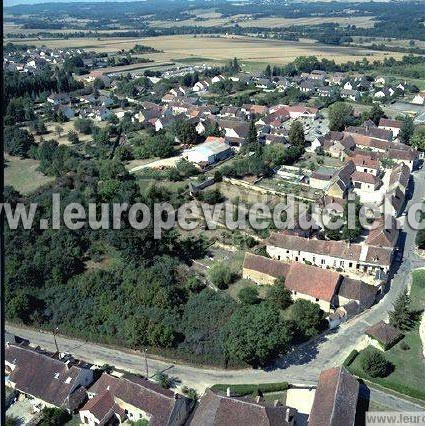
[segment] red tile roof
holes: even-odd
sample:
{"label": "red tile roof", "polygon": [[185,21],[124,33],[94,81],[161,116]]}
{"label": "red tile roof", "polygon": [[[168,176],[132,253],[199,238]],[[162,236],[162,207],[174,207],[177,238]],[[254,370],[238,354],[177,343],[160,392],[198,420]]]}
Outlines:
{"label": "red tile roof", "polygon": [[375,339],[381,343],[385,346],[390,345],[400,339],[402,335],[402,333],[394,327],[392,325],[388,324],[381,320],[377,323],[370,327],[365,330],[366,334]]}
{"label": "red tile roof", "polygon": [[290,290],[322,300],[331,302],[337,290],[341,277],[339,273],[313,266],[293,262],[285,279],[285,286]]}
{"label": "red tile roof", "polygon": [[11,382],[16,383],[16,389],[23,393],[30,395],[55,406],[74,409],[78,407],[69,407],[69,398],[74,391],[76,386],[76,381],[83,368],[73,365],[68,365],[58,359],[52,358],[51,354],[41,353],[32,349],[13,345],[10,345],[5,348],[5,359],[15,367],[9,376]]}
{"label": "red tile roof", "polygon": [[397,128],[401,129],[403,125],[403,122],[399,120],[393,120],[389,119],[381,118],[379,122],[379,127],[388,127]]}
{"label": "red tile roof", "polygon": [[358,182],[371,184],[375,185],[377,182],[378,178],[370,173],[364,172],[355,171],[352,175],[351,178],[353,182]]}
{"label": "red tile roof", "polygon": [[309,239],[301,237],[288,235],[281,235],[277,233],[271,233],[267,243],[268,245],[275,246],[290,250],[310,252],[348,260],[359,260],[361,251],[361,246],[354,244],[349,244],[343,241],[332,241],[313,239]]}
{"label": "red tile roof", "polygon": [[201,399],[190,424],[194,426],[237,426],[241,425],[246,426],[285,426],[290,424],[290,420],[295,416],[296,410],[288,407],[278,405],[276,406],[254,401],[249,398],[238,398],[219,395],[208,388]]}
{"label": "red tile roof", "polygon": [[251,254],[247,252],[245,255],[244,261],[243,268],[246,269],[257,271],[262,273],[276,278],[281,276],[286,277],[290,267],[290,264],[275,260],[262,256]]}
{"label": "red tile roof", "polygon": [[100,395],[96,395],[92,398],[82,407],[80,411],[89,411],[99,422],[99,426],[107,423],[110,418],[116,414],[118,414],[122,420],[126,417],[125,412],[118,404],[116,404],[112,395],[111,392],[108,391]]}
{"label": "red tile roof", "polygon": [[150,425],[167,425],[177,406],[177,400],[184,398],[167,389],[163,389],[158,385],[143,378],[128,374],[120,378],[104,373],[89,389],[87,392],[102,395],[109,390],[114,399],[118,398],[126,403],[142,410],[151,416]]}
{"label": "red tile roof", "polygon": [[309,426],[347,426],[354,425],[359,387],[358,381],[343,367],[336,367],[324,371],[320,374],[312,408],[309,419]]}

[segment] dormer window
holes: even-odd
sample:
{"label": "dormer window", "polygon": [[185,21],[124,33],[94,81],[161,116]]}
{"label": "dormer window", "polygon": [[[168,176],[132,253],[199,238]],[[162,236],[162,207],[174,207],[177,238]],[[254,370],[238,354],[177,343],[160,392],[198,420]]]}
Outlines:
{"label": "dormer window", "polygon": [[60,375],[60,373],[55,373],[54,377],[55,379],[59,379]]}

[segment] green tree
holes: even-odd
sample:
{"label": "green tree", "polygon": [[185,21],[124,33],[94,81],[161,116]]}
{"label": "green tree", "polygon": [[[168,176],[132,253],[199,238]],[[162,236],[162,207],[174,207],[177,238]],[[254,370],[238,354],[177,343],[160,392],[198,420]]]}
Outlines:
{"label": "green tree", "polygon": [[278,277],[275,281],[274,285],[270,286],[267,291],[266,300],[270,305],[274,306],[279,309],[285,309],[291,305],[293,301],[292,302],[291,292],[286,288],[284,284],[285,280],[284,277]]}
{"label": "green tree", "polygon": [[393,304],[393,311],[389,312],[389,318],[390,324],[397,328],[401,330],[407,330],[411,328],[412,324],[412,315],[410,309],[410,298],[408,294],[407,289],[405,289],[397,298]]}
{"label": "green tree", "polygon": [[23,158],[27,157],[31,148],[35,146],[34,137],[26,130],[17,127],[11,126],[7,126],[4,130],[4,150],[11,155],[16,156]]}
{"label": "green tree", "polygon": [[364,111],[366,112],[361,115],[363,121],[370,120],[371,120],[377,125],[378,125],[381,118],[386,118],[386,114],[385,113],[382,109],[379,104],[374,104],[370,110],[368,111]]}
{"label": "green tree", "polygon": [[67,138],[70,143],[73,144],[77,144],[79,143],[79,139],[77,131],[69,130],[67,134]]}
{"label": "green tree", "polygon": [[19,418],[7,415],[6,414],[5,425],[8,426],[19,426],[20,424]]}
{"label": "green tree", "polygon": [[224,328],[223,333],[223,345],[226,356],[229,361],[236,361],[243,362],[256,367],[265,365],[278,355],[287,352],[291,339],[291,334],[286,324],[281,318],[278,310],[267,304],[261,304],[257,305],[245,305],[234,313]]}
{"label": "green tree", "polygon": [[291,319],[295,322],[296,337],[300,340],[307,340],[323,331],[327,326],[325,318],[325,314],[318,304],[307,301],[307,300],[300,299],[295,302],[291,308]]}
{"label": "green tree", "polygon": [[329,124],[330,130],[336,131],[340,131],[344,130],[346,126],[350,125],[352,123],[354,110],[352,106],[344,102],[337,102],[329,107]]}
{"label": "green tree", "polygon": [[256,150],[258,142],[258,138],[257,129],[256,129],[254,120],[251,120],[250,123],[248,133],[242,148],[243,153],[248,153]]}
{"label": "green tree", "polygon": [[268,64],[266,67],[264,74],[266,78],[271,78],[272,74],[271,66]]}
{"label": "green tree", "polygon": [[370,347],[360,354],[361,358],[360,361],[362,369],[370,376],[374,378],[377,377],[384,377],[388,375],[390,371],[391,367],[391,363],[389,363],[383,354],[378,350],[374,348]]}
{"label": "green tree", "polygon": [[291,126],[288,133],[288,137],[290,144],[296,147],[304,147],[305,145],[305,138],[303,124],[299,121],[294,121],[291,125]]}
{"label": "green tree", "polygon": [[251,305],[252,305],[256,304],[260,302],[259,294],[257,289],[253,287],[243,287],[238,293],[238,297],[242,304]]}
{"label": "green tree", "polygon": [[208,273],[208,277],[212,284],[221,289],[226,289],[232,282],[234,277],[232,272],[230,268],[224,263],[216,263],[209,269]]}
{"label": "green tree", "polygon": [[417,246],[421,249],[425,249],[425,229],[419,229],[416,236],[416,242]]}
{"label": "green tree", "polygon": [[410,145],[416,149],[420,151],[425,151],[425,126],[420,126],[422,127],[418,127],[414,132],[413,135],[410,140]]}
{"label": "green tree", "polygon": [[409,116],[408,116],[404,118],[402,127],[399,134],[399,138],[401,142],[406,144],[410,144],[410,140],[412,137],[414,133],[414,126],[413,119]]}
{"label": "green tree", "polygon": [[224,358],[220,334],[220,330],[224,327],[235,310],[237,306],[236,302],[225,292],[217,292],[207,288],[196,294],[191,295],[184,309],[181,322],[181,326],[185,337],[184,341],[181,345],[182,348],[198,356],[212,356],[215,363],[220,362],[224,363]]}
{"label": "green tree", "polygon": [[56,408],[50,408],[44,407],[41,413],[41,419],[38,424],[42,426],[62,426],[71,419],[71,415],[65,410]]}

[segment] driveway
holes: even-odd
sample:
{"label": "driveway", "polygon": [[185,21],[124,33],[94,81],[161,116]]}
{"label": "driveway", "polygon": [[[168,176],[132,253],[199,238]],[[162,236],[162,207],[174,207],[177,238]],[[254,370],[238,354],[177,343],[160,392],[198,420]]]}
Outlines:
{"label": "driveway", "polygon": [[146,168],[158,169],[164,167],[175,167],[177,162],[184,157],[181,156],[183,155],[178,155],[178,156],[167,158],[157,160],[144,164],[135,167],[129,170],[130,174]]}

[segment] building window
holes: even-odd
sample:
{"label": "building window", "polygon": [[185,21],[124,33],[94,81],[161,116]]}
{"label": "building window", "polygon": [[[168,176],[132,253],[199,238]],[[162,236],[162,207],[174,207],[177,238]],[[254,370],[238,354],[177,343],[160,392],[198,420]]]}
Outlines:
{"label": "building window", "polygon": [[340,266],[343,267],[344,267],[344,261],[340,261]]}
{"label": "building window", "polygon": [[326,264],[325,263],[325,259],[322,259],[321,262],[322,265]]}
{"label": "building window", "polygon": [[315,301],[318,302],[319,300],[320,299],[316,298]]}

